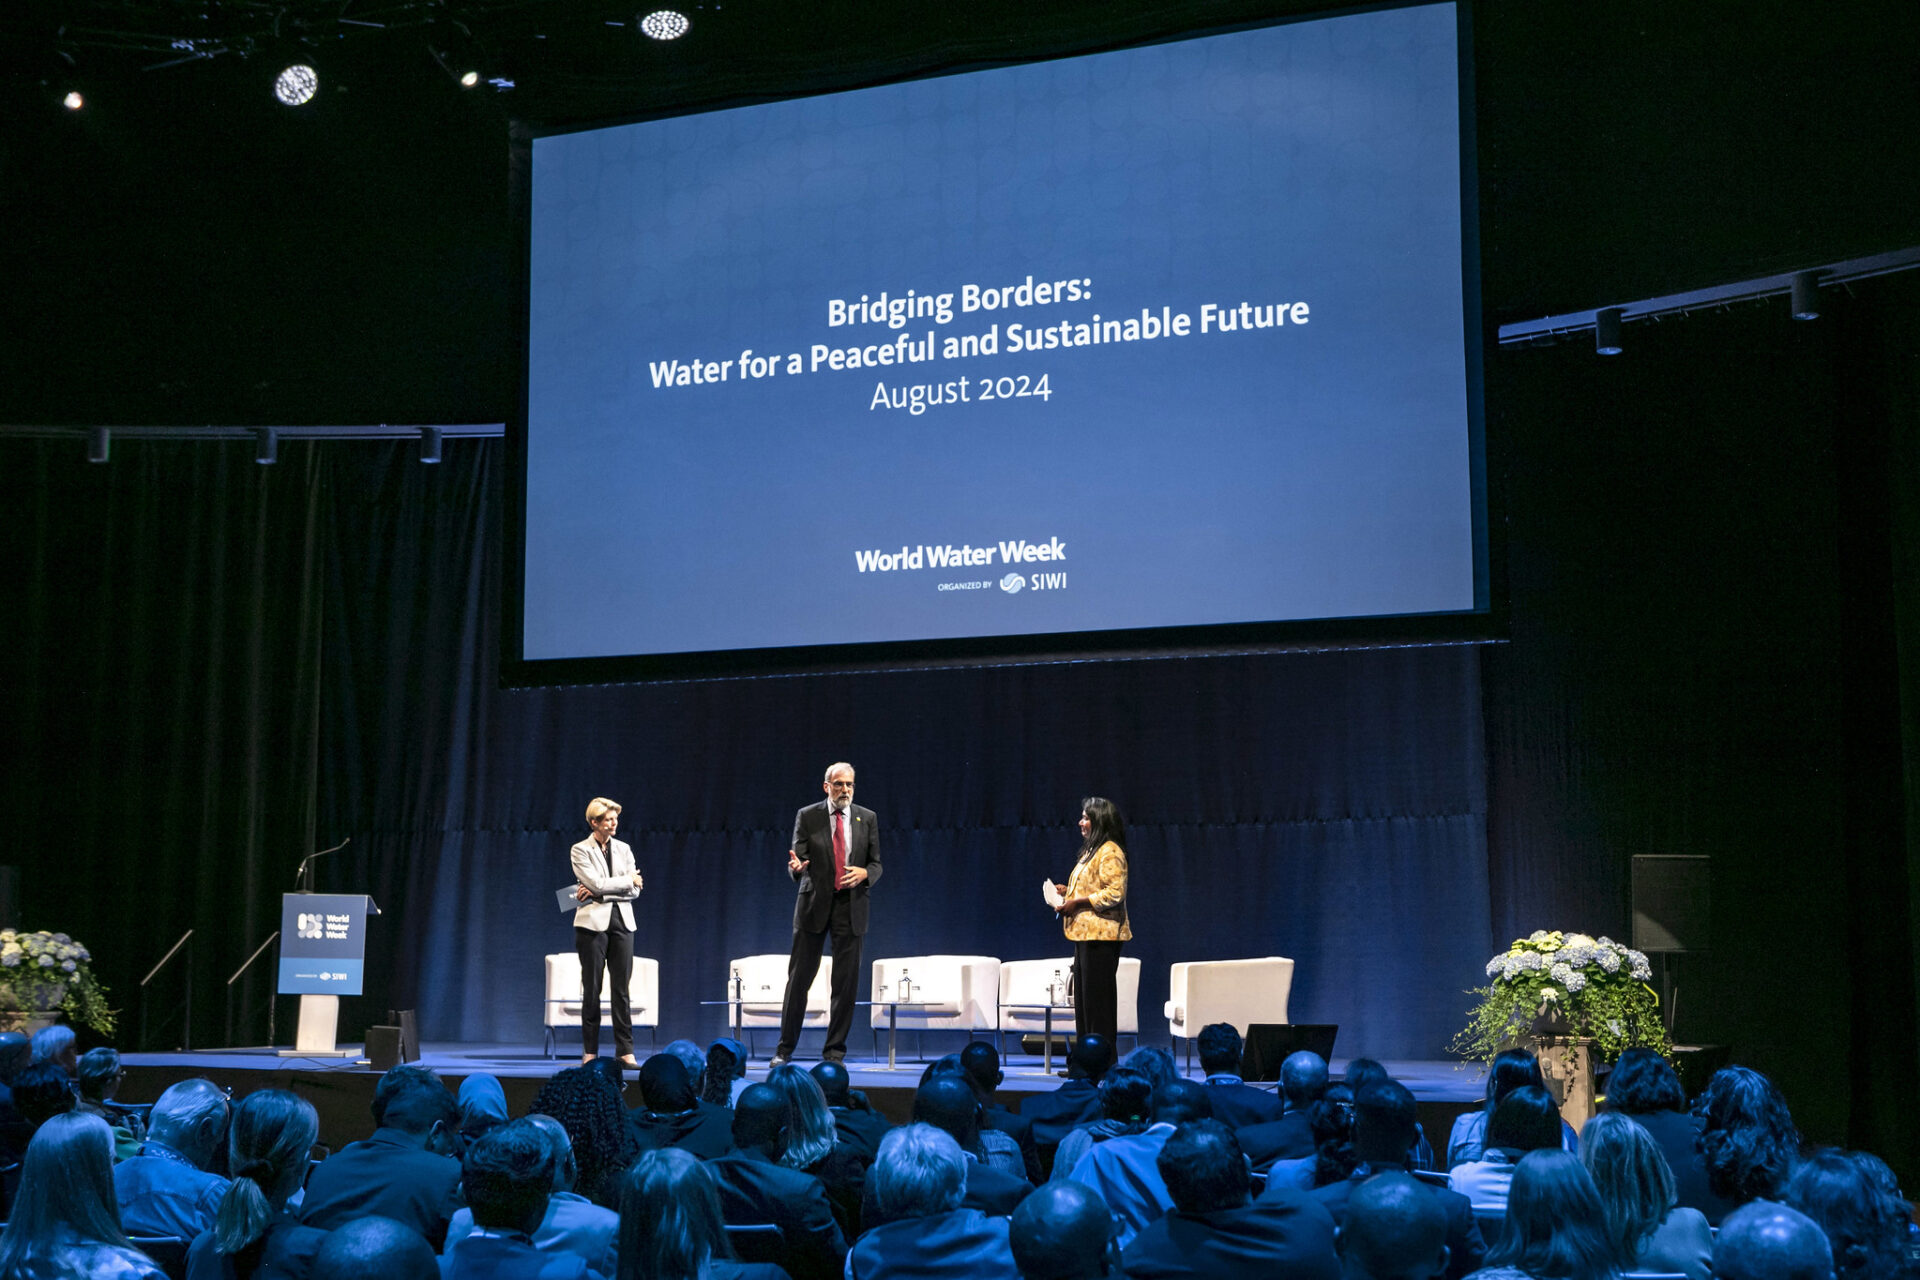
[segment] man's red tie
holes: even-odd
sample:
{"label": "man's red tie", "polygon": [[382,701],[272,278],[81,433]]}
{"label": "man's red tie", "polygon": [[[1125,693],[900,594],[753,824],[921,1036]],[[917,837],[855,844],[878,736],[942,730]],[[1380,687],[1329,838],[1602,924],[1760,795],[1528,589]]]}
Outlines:
{"label": "man's red tie", "polygon": [[848,850],[845,827],[845,810],[836,810],[834,814],[835,821],[833,837],[834,887],[838,888],[844,882],[847,870]]}

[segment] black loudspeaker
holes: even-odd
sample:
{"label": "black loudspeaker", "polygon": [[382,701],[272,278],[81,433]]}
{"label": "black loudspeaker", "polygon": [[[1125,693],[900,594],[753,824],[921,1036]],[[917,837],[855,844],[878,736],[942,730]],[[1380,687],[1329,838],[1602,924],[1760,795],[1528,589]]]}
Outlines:
{"label": "black loudspeaker", "polygon": [[1241,1075],[1247,1081],[1279,1081],[1282,1063],[1287,1056],[1302,1050],[1313,1052],[1324,1060],[1331,1060],[1338,1029],[1337,1024],[1250,1024],[1244,1043]]}
{"label": "black loudspeaker", "polygon": [[1710,950],[1710,858],[1703,856],[1640,855],[1632,858],[1631,886],[1632,904],[1632,948],[1649,953],[1705,952]]}
{"label": "black loudspeaker", "polygon": [[418,1061],[420,1057],[419,1040],[415,1010],[389,1010],[388,1015],[388,1024],[400,1030],[400,1049],[401,1061],[406,1062]]}
{"label": "black loudspeaker", "polygon": [[401,1028],[394,1026],[375,1026],[369,1028],[366,1033],[365,1052],[373,1068],[380,1071],[386,1071],[400,1064],[402,1060],[401,1039]]}

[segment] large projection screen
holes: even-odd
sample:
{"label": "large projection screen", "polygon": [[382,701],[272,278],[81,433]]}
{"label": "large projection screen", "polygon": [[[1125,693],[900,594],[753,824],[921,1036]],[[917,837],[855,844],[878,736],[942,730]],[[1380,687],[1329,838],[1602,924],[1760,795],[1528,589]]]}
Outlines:
{"label": "large projection screen", "polygon": [[1165,643],[1286,634],[1290,624],[1483,616],[1488,603],[1477,398],[1478,348],[1459,20],[1453,3],[1344,13],[1083,56],[533,138],[527,190],[527,371],[505,656],[520,673],[626,659],[634,676]]}

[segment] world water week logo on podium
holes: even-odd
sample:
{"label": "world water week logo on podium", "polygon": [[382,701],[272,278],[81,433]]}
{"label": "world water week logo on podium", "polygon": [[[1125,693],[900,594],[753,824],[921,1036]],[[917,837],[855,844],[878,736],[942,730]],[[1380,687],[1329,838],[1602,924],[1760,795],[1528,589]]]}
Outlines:
{"label": "world water week logo on podium", "polygon": [[362,995],[368,898],[364,895],[352,894],[331,895],[295,893],[283,897],[279,992],[293,994]]}

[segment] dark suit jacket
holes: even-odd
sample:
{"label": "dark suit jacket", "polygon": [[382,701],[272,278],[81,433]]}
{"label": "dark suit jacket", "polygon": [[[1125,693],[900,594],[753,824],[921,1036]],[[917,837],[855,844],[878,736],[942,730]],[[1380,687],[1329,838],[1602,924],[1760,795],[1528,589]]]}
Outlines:
{"label": "dark suit jacket", "polygon": [[1031,1122],[1034,1143],[1042,1147],[1057,1147],[1071,1129],[1099,1117],[1099,1094],[1096,1086],[1084,1078],[1070,1078],[1051,1093],[1028,1095],[1021,1100],[1020,1115]]}
{"label": "dark suit jacket", "polygon": [[1123,1251],[1123,1268],[1128,1280],[1242,1280],[1257,1276],[1274,1276],[1294,1280],[1338,1280],[1341,1271],[1334,1247],[1334,1223],[1325,1208],[1299,1192],[1289,1191],[1277,1196],[1264,1196],[1247,1207],[1210,1213],[1190,1214],[1175,1210],[1149,1224]]}
{"label": "dark suit jacket", "polygon": [[593,1274],[579,1255],[566,1252],[543,1251],[524,1241],[506,1238],[469,1236],[455,1243],[439,1260],[442,1280],[583,1280]]}
{"label": "dark suit jacket", "polygon": [[829,1109],[833,1116],[839,1141],[856,1152],[870,1163],[877,1158],[879,1143],[892,1126],[885,1117],[874,1111],[863,1109],[834,1107]]}
{"label": "dark suit jacket", "polygon": [[[790,846],[809,864],[804,872],[790,874],[799,884],[793,921],[795,931],[818,932],[829,927],[834,892],[832,831],[827,800],[799,809]],[[854,935],[864,935],[868,928],[868,890],[882,875],[877,824],[874,812],[855,803],[848,806],[847,836],[848,842],[847,865],[866,867],[869,880],[851,889],[850,922]]]}
{"label": "dark suit jacket", "polygon": [[1286,1113],[1277,1119],[1240,1128],[1235,1135],[1255,1170],[1264,1170],[1278,1160],[1303,1158],[1315,1154],[1315,1148],[1307,1111],[1301,1110]]}
{"label": "dark suit jacket", "polygon": [[1229,1127],[1237,1130],[1278,1120],[1283,1111],[1283,1101],[1279,1095],[1241,1082],[1219,1082],[1209,1079],[1203,1087],[1212,1107],[1213,1117]]}
{"label": "dark suit jacket", "polygon": [[375,1215],[387,1216],[421,1233],[437,1251],[444,1240],[449,1219],[462,1205],[459,1190],[461,1167],[459,1161],[421,1149],[409,1135],[383,1127],[365,1141],[350,1144],[321,1163],[309,1177],[300,1216],[303,1224],[328,1231],[354,1218]]}
{"label": "dark suit jacket", "polygon": [[756,1150],[738,1150],[707,1163],[718,1184],[724,1221],[734,1225],[772,1224],[780,1227],[785,1248],[784,1264],[795,1280],[833,1280],[841,1274],[847,1245],[831,1208],[823,1183],[815,1176],[778,1165]]}
{"label": "dark suit jacket", "polygon": [[968,1158],[966,1193],[962,1201],[962,1208],[974,1208],[989,1216],[1009,1216],[1034,1188],[1032,1183],[1007,1173],[984,1162]]}
{"label": "dark suit jacket", "polygon": [[[1420,1186],[1438,1199],[1446,1215],[1448,1227],[1446,1244],[1450,1252],[1449,1262],[1443,1280],[1458,1280],[1483,1266],[1487,1248],[1472,1211],[1471,1203],[1466,1195],[1422,1182]],[[1353,1189],[1363,1181],[1368,1167],[1363,1165],[1358,1176],[1319,1188],[1308,1194],[1327,1208],[1337,1225],[1343,1222],[1348,1200]],[[1263,1200],[1270,1194],[1280,1194],[1273,1187],[1261,1195]]]}
{"label": "dark suit jacket", "polygon": [[638,1106],[627,1113],[628,1124],[642,1151],[668,1147],[679,1147],[704,1160],[715,1158],[733,1149],[730,1110],[701,1100],[691,1111],[669,1115],[658,1115]]}
{"label": "dark suit jacket", "polygon": [[1718,1226],[1723,1217],[1737,1207],[1715,1195],[1709,1187],[1703,1157],[1696,1144],[1703,1121],[1684,1112],[1666,1111],[1628,1116],[1651,1135],[1666,1157],[1674,1176],[1678,1205],[1698,1209],[1706,1216],[1710,1225]]}

